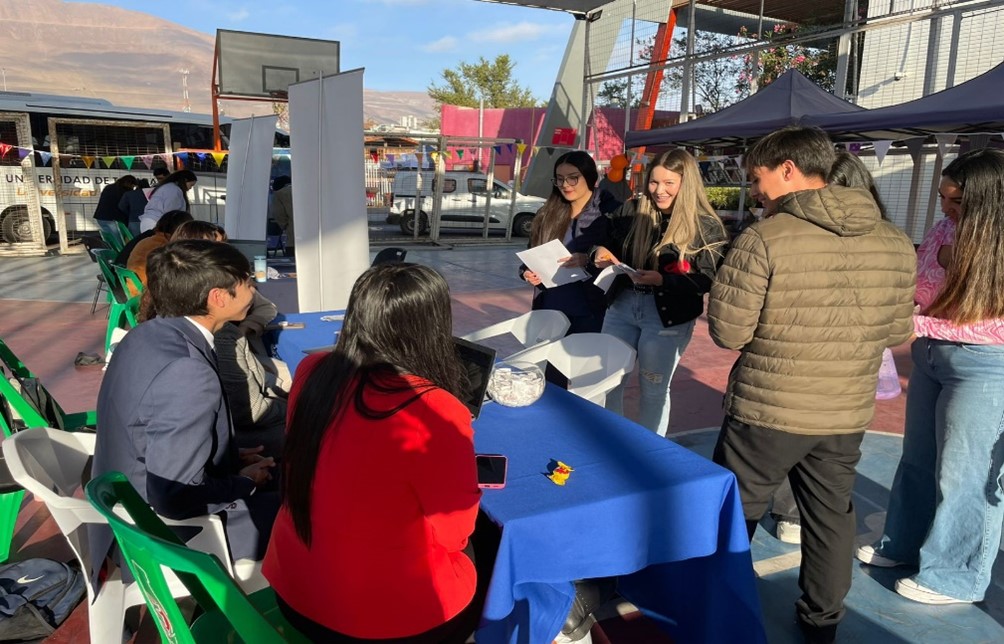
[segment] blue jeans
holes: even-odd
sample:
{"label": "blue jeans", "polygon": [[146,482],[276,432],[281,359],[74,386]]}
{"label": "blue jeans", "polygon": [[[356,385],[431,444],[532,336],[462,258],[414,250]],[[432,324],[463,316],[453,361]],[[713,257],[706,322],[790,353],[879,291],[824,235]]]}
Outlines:
{"label": "blue jeans", "polygon": [[[640,402],[639,424],[663,436],[667,434],[670,412],[670,386],[672,377],[692,336],[695,321],[664,328],[656,308],[653,294],[625,290],[618,295],[608,310],[604,320],[603,331],[624,341],[637,350],[637,361],[639,370]],[[623,395],[624,381],[607,395],[606,408],[623,416]]]}
{"label": "blue jeans", "polygon": [[920,338],[912,344],[913,369],[908,388],[903,454],[894,479],[883,537],[876,546],[883,556],[919,566],[916,582],[940,593],[960,600],[979,601],[984,597],[1001,540],[1004,503],[1001,478],[1004,466],[1004,345],[972,345]]}

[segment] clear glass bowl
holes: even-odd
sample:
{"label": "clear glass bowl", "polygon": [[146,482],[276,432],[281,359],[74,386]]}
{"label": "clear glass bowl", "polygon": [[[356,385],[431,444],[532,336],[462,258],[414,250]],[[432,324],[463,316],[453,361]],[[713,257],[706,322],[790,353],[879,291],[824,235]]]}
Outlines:
{"label": "clear glass bowl", "polygon": [[535,364],[523,362],[501,362],[495,365],[489,381],[488,392],[492,399],[502,405],[512,407],[520,407],[530,405],[539,399],[544,390],[545,380],[543,371]]}

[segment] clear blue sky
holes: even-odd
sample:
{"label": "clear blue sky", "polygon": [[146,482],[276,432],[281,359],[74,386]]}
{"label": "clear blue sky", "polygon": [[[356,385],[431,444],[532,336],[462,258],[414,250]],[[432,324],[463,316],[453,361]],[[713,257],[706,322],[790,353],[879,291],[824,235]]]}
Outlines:
{"label": "clear blue sky", "polygon": [[548,100],[573,22],[571,14],[470,0],[169,0],[162,2],[131,0],[97,0],[105,4],[148,13],[212,35],[217,28],[334,40],[341,41],[342,69],[365,68],[364,85],[370,89],[390,91],[424,91],[431,82],[440,83],[442,69],[455,67],[460,61],[475,62],[480,56],[490,60],[505,52],[516,62],[515,75],[521,85],[528,86],[538,99]]}

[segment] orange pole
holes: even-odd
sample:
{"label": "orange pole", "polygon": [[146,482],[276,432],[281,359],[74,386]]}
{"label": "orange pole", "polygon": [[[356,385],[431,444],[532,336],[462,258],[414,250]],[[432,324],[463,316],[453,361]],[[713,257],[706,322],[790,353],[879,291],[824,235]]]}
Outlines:
{"label": "orange pole", "polygon": [[[642,97],[636,119],[635,130],[641,130],[650,129],[653,121],[655,108],[664,74],[664,69],[658,69],[648,71]],[[673,35],[677,21],[677,10],[671,7],[666,21],[659,26],[649,62],[665,61],[668,57]],[[640,172],[642,166],[638,165],[631,170]],[[638,154],[644,154],[645,147],[638,148]]]}

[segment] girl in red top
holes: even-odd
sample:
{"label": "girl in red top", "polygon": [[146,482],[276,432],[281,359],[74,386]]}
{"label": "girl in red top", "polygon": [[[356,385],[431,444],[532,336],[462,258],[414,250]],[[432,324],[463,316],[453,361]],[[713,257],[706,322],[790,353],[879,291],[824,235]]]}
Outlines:
{"label": "girl in red top", "polygon": [[446,281],[431,268],[397,262],[375,266],[363,274],[352,289],[342,331],[333,352],[313,354],[300,364],[290,396],[288,424],[283,467],[283,506],[276,520],[262,570],[278,596],[280,609],[294,627],[315,641],[464,642],[477,625],[481,609],[474,601],[476,574],[469,543],[480,504],[470,414],[456,397],[464,383],[462,368],[452,349],[450,300]]}

